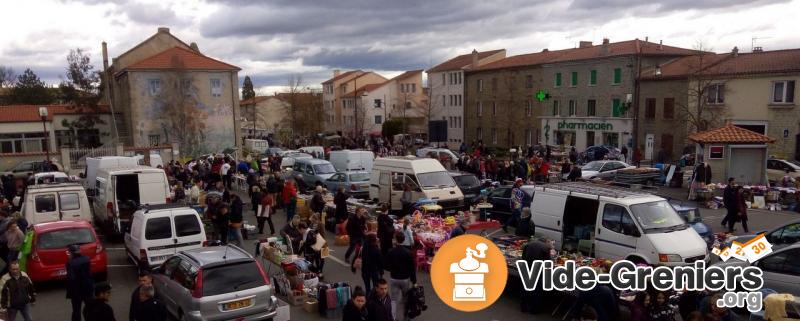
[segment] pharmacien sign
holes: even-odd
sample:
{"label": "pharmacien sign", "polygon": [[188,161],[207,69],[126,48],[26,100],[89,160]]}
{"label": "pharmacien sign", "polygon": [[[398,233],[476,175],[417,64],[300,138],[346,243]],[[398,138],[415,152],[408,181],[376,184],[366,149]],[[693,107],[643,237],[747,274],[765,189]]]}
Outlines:
{"label": "pharmacien sign", "polygon": [[591,130],[613,130],[613,125],[609,123],[581,123],[583,122],[578,123],[572,122],[562,121],[558,123],[558,129],[568,129]]}

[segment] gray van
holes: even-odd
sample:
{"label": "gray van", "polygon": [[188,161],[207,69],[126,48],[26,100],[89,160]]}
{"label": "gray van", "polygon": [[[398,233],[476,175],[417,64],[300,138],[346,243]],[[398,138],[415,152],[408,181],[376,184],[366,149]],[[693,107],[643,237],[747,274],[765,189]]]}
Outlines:
{"label": "gray van", "polygon": [[318,185],[323,186],[324,188],[326,180],[335,174],[336,170],[330,162],[322,159],[310,158],[303,158],[301,159],[296,159],[293,169],[293,176],[296,180],[299,188],[306,190],[311,189]]}

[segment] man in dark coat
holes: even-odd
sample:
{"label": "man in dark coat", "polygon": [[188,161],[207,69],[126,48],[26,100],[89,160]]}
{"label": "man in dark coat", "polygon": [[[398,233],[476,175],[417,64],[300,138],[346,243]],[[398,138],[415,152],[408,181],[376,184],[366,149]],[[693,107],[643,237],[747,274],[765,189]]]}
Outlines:
{"label": "man in dark coat", "polygon": [[[532,265],[534,260],[551,260],[550,252],[552,248],[549,244],[542,240],[537,239],[533,239],[523,247],[522,259]],[[543,299],[545,299],[545,291],[543,290],[541,282],[539,282],[533,292],[522,289],[522,293],[521,308],[522,312],[533,313],[538,313],[543,310]]]}
{"label": "man in dark coat", "polygon": [[731,220],[735,221],[737,219],[738,211],[738,205],[736,202],[736,195],[735,180],[732,176],[728,179],[728,183],[723,192],[723,204],[726,209],[726,215],[721,223],[724,227]]}
{"label": "man in dark coat", "polygon": [[384,279],[380,279],[374,289],[370,293],[367,300],[368,318],[371,321],[393,321],[394,319],[392,312],[392,301],[389,295],[389,283]]}
{"label": "man in dark coat", "polygon": [[66,277],[67,281],[66,292],[66,297],[71,300],[72,308],[71,321],[81,321],[81,312],[82,304],[93,297],[94,283],[91,274],[90,265],[90,261],[88,257],[81,255],[79,244],[73,244],[68,247],[68,251],[70,258],[66,265]]}
{"label": "man in dark coat", "polygon": [[128,320],[134,320],[134,312],[138,310],[140,305],[139,295],[140,289],[144,286],[152,286],[152,276],[145,270],[139,273],[138,282],[138,287],[132,292],[131,299],[129,307],[129,316]]}
{"label": "man in dark coat", "polygon": [[152,285],[139,287],[139,298],[140,304],[134,313],[132,321],[167,321],[167,310],[163,303],[154,298],[154,289]]}
{"label": "man in dark coat", "polygon": [[113,310],[108,303],[111,293],[111,286],[107,283],[100,283],[95,288],[95,298],[87,302],[84,308],[83,313],[84,319],[87,321],[116,321]]}

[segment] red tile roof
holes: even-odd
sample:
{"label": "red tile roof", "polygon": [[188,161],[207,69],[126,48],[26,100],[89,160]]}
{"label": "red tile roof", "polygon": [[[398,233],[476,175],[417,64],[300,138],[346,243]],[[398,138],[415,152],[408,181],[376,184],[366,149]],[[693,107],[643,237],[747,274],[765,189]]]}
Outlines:
{"label": "red tile roof", "polygon": [[109,113],[109,109],[108,105],[100,105],[97,110],[84,107],[74,107],[67,105],[5,105],[0,107],[0,123],[27,122],[40,122],[41,118],[39,115],[39,107],[43,106],[48,108],[48,112],[47,121],[52,121],[54,115],[79,114]]}
{"label": "red tile roof", "polygon": [[415,70],[407,71],[389,80],[398,80],[410,77],[414,75],[422,73],[425,70],[420,70]]}
{"label": "red tile roof", "polygon": [[693,134],[689,136],[690,140],[700,143],[728,143],[732,144],[765,143],[773,143],[775,140],[767,136],[739,127],[729,123],[723,127]]}
{"label": "red tile roof", "polygon": [[240,100],[240,106],[255,104],[266,100],[270,98],[270,96],[256,96],[256,97],[249,99],[244,100]]}
{"label": "red tile roof", "polygon": [[696,54],[696,50],[687,49],[638,40],[633,40],[604,44],[599,44],[588,47],[557,50],[543,50],[542,52],[518,55],[509,57],[477,68],[479,70],[487,70],[536,65],[550,63],[554,63],[592,59],[617,56],[633,55],[640,53],[645,56],[682,56]]}
{"label": "red tile roof", "polygon": [[123,70],[152,70],[173,69],[204,70],[238,71],[242,69],[237,67],[209,57],[189,49],[177,47],[173,47],[132,64]]}
{"label": "red tile roof", "polygon": [[725,54],[705,53],[703,54],[695,55],[673,59],[658,67],[662,70],[660,75],[656,75],[656,68],[643,69],[642,73],[642,79],[668,79],[685,78],[690,74],[698,73],[702,70],[714,65],[730,57],[730,54]]}
{"label": "red tile roof", "polygon": [[341,79],[356,73],[360,74],[359,75],[359,76],[365,72],[361,70],[351,70],[353,71],[349,71],[339,74],[339,75],[332,78],[322,83],[324,84],[334,82]]}
{"label": "red tile roof", "polygon": [[[446,61],[427,70],[428,73],[452,70],[459,70],[463,68],[468,67],[472,62],[472,53],[468,54],[460,55],[456,57]],[[499,49],[488,51],[478,52],[478,60],[484,59],[505,50],[506,49]]]}
{"label": "red tile roof", "polygon": [[679,58],[661,66],[661,77],[655,76],[652,69],[644,72],[645,79],[686,77],[690,74],[696,74],[700,76],[732,76],[754,74],[775,73],[800,72],[800,49],[781,50],[732,54],[732,53],[697,55]]}

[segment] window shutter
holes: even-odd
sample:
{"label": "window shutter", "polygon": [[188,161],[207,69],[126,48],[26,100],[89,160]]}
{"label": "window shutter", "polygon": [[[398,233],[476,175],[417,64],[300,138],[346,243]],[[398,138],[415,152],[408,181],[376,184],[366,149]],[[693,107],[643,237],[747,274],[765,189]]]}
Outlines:
{"label": "window shutter", "polygon": [[562,82],[561,75],[561,73],[556,73],[555,77],[555,85],[556,87],[560,87]]}
{"label": "window shutter", "polygon": [[793,97],[794,99],[795,81],[788,81],[786,87],[786,103],[790,103],[794,102]]}
{"label": "window shutter", "polygon": [[621,69],[619,68],[615,68],[614,71],[614,77],[613,82],[614,84],[618,84],[621,83]]}
{"label": "window shutter", "polygon": [[591,70],[590,75],[590,83],[591,85],[595,85],[596,84],[597,72],[596,70]]}
{"label": "window shutter", "polygon": [[571,75],[571,85],[573,86],[577,86],[578,80],[578,72],[572,72]]}
{"label": "window shutter", "polygon": [[618,99],[613,99],[612,104],[612,116],[615,117],[620,117],[621,112],[620,100]]}

